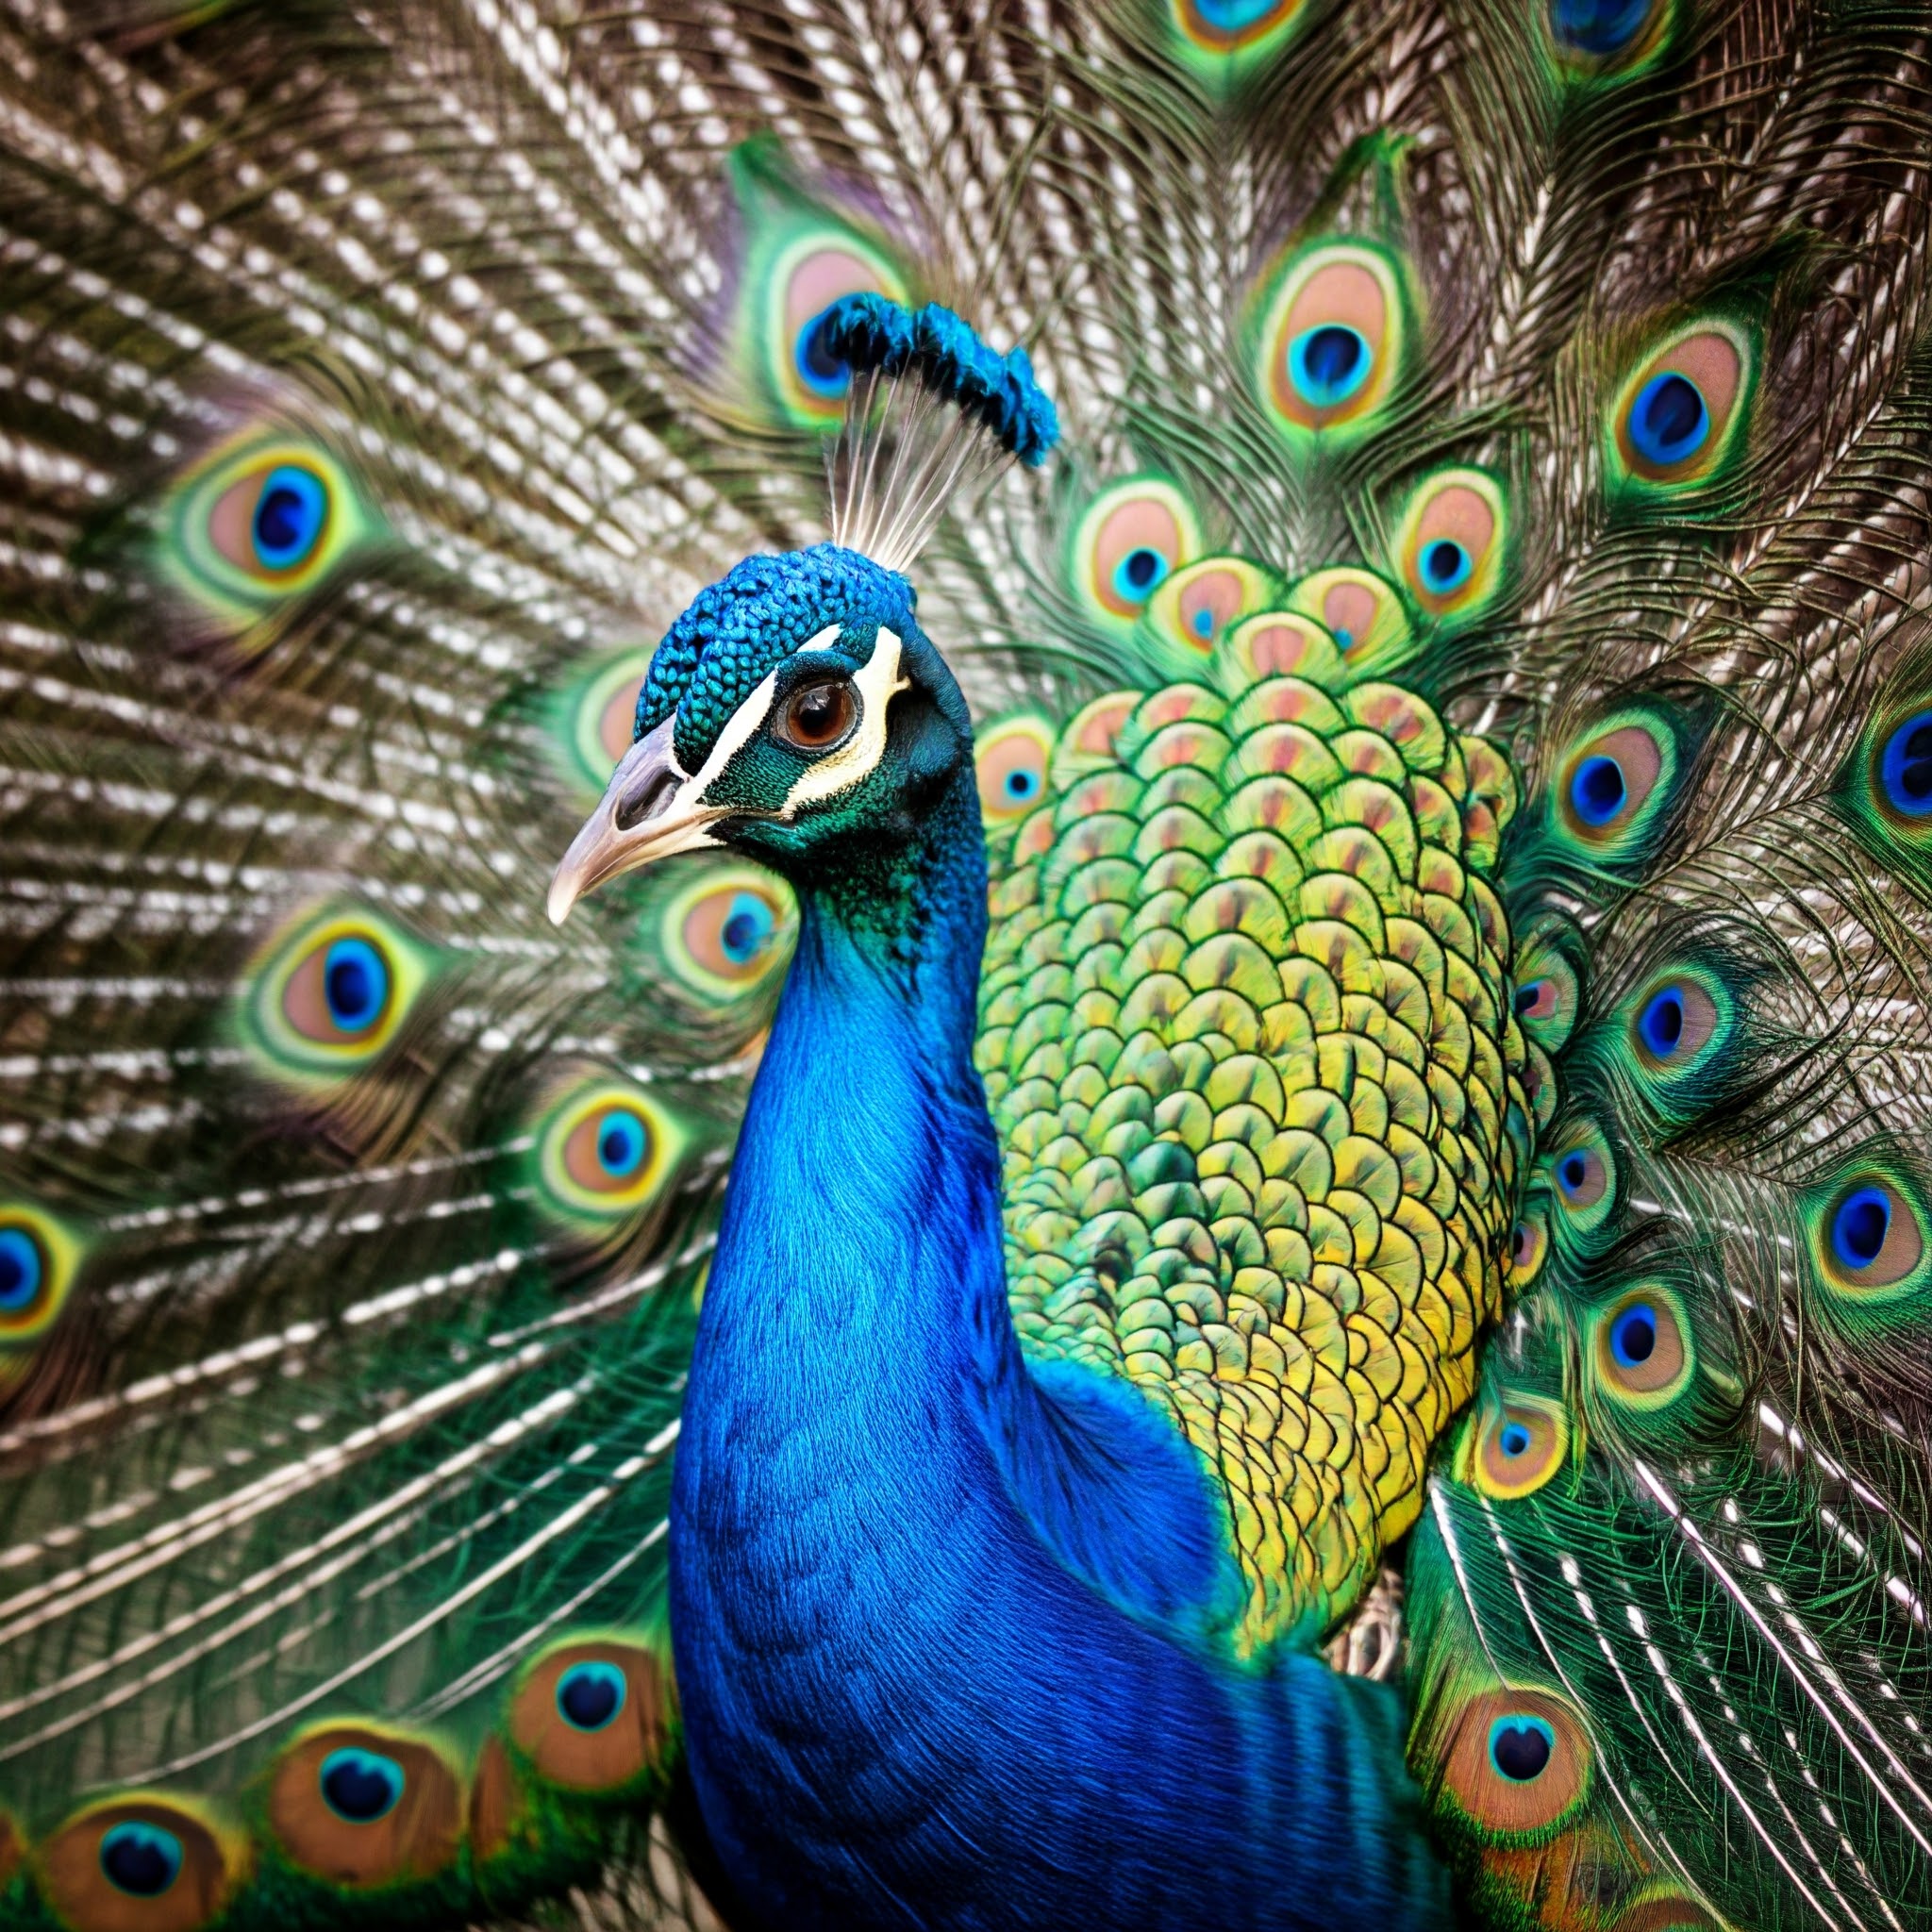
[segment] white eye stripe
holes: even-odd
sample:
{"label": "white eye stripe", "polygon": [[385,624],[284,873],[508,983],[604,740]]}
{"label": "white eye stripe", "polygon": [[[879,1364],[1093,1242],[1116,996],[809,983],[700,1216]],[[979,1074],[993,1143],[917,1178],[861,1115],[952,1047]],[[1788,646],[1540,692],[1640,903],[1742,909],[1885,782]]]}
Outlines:
{"label": "white eye stripe", "polygon": [[886,745],[889,700],[897,691],[910,688],[908,681],[898,676],[903,645],[899,636],[881,626],[870,659],[852,680],[860,696],[861,713],[858,727],[842,746],[804,772],[790,791],[779,816],[790,821],[802,805],[823,802],[854,786],[877,765]]}
{"label": "white eye stripe", "polygon": [[749,695],[731,715],[699,772],[680,786],[674,804],[675,808],[696,808],[703,806],[707,790],[737,754],[762,725],[774,699],[777,675],[774,669]]}
{"label": "white eye stripe", "polygon": [[841,634],[843,626],[840,624],[834,623],[826,626],[794,648],[794,654],[824,648],[836,642]]}

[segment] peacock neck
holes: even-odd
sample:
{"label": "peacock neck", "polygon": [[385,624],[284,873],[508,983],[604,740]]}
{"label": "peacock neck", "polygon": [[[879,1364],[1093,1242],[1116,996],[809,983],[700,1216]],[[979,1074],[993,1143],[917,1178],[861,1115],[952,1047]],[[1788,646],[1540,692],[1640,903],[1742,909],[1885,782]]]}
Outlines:
{"label": "peacock neck", "polygon": [[[1006,1304],[997,1149],[972,1054],[985,885],[974,797],[950,796],[889,891],[804,881],[800,941],[745,1117],[692,1359],[675,1478],[671,1546],[672,1632],[691,1776],[709,1834],[740,1890],[733,1918],[749,1925],[971,1932],[1080,1920],[1097,1932],[1196,1922],[1241,1928],[1438,1924],[1442,1880],[1421,1844],[1401,1769],[1399,1711],[1380,1687],[1347,1687],[1308,1657],[1262,1677],[1214,1662],[1187,1640],[1190,1617],[1205,1628],[1228,1558],[1194,1457],[1110,1376],[1058,1390],[1025,1369]],[[1291,1803],[1315,1813],[1307,1855],[1277,1822]],[[1167,1857],[1174,1819],[1187,1814],[1199,1858]]]}
{"label": "peacock neck", "polygon": [[998,1152],[973,1056],[977,979],[986,929],[984,850],[970,772],[953,784],[908,841],[852,856],[835,872],[802,878],[799,942],[745,1116],[700,1334],[707,1364],[728,1348],[731,1405],[811,1418],[820,1456],[841,1453],[867,1463],[940,1454],[937,1437],[893,1441],[913,1391],[929,1416],[934,1390],[949,1391],[958,1428],[970,1434],[989,1394],[1021,1366],[1005,1299],[1000,1242]]}

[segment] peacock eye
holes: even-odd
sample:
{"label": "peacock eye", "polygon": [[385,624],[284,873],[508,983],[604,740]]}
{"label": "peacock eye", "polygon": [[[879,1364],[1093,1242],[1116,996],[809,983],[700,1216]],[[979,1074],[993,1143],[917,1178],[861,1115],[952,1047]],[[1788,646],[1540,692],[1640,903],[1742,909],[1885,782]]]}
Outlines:
{"label": "peacock eye", "polygon": [[629,1188],[644,1166],[651,1151],[651,1138],[647,1124],[637,1109],[615,1103],[586,1116],[575,1124],[564,1141],[563,1161],[569,1175],[580,1187],[596,1193],[613,1193]]}
{"label": "peacock eye", "polygon": [[172,1888],[180,1873],[184,1859],[182,1844],[174,1833],[146,1822],[127,1821],[111,1826],[101,1838],[98,1856],[101,1872],[113,1889],[135,1899],[159,1898]]}
{"label": "peacock eye", "polygon": [[1878,760],[1880,781],[1886,805],[1895,813],[1910,819],[1921,819],[1932,812],[1932,712],[1921,712],[1903,723],[1886,740]]}
{"label": "peacock eye", "polygon": [[1419,490],[1405,513],[1403,532],[1397,552],[1404,581],[1426,615],[1439,619],[1459,619],[1472,613],[1491,596],[1498,578],[1506,525],[1503,492],[1486,476],[1475,471],[1453,471],[1429,481]]}
{"label": "peacock eye", "polygon": [[624,1671],[602,1659],[588,1659],[570,1666],[558,1679],[555,1698],[558,1714],[575,1730],[592,1733],[606,1729],[622,1712],[628,1688]]}
{"label": "peacock eye", "polygon": [[796,750],[816,753],[829,749],[842,740],[857,724],[859,712],[858,699],[847,681],[840,679],[810,683],[791,693],[780,707],[775,726],[779,741]]}
{"label": "peacock eye", "polygon": [[1707,326],[1679,338],[1642,365],[1623,390],[1614,429],[1617,453],[1629,472],[1645,483],[1667,486],[1697,481],[1707,475],[1730,440],[1740,413],[1746,375],[1743,352],[1731,334]]}
{"label": "peacock eye", "polygon": [[45,1251],[33,1231],[22,1225],[0,1226],[0,1323],[20,1321],[39,1303],[51,1272]]}
{"label": "peacock eye", "polygon": [[679,1162],[688,1137],[677,1118],[631,1083],[592,1077],[570,1089],[541,1115],[536,1126],[534,1157],[538,1206],[553,1217],[596,1240],[618,1229],[655,1203]]}
{"label": "peacock eye", "polygon": [[1139,478],[1109,489],[1085,512],[1068,563],[1077,588],[1095,614],[1124,625],[1135,619],[1167,577],[1192,558],[1200,546],[1192,514],[1177,489],[1157,478]]}
{"label": "peacock eye", "polygon": [[402,1766],[387,1756],[363,1749],[346,1748],[331,1752],[319,1766],[318,1784],[325,1802],[337,1817],[352,1824],[370,1824],[388,1815],[401,1800],[406,1781]]}
{"label": "peacock eye", "polygon": [[1693,980],[1669,982],[1652,992],[1639,1008],[1634,1025],[1639,1054],[1658,1070],[1686,1066],[1711,1040],[1720,1021],[1717,1007],[1707,991]]}
{"label": "peacock eye", "polygon": [[1572,760],[1562,791],[1563,806],[1574,831],[1596,843],[1620,832],[1641,811],[1656,789],[1664,765],[1656,738],[1644,727],[1634,725],[1618,728],[1587,744]]}
{"label": "peacock eye", "polygon": [[372,1034],[390,1008],[393,979],[386,951],[375,935],[349,931],[311,949],[289,977],[281,1001],[284,1017],[302,1038],[319,1044],[356,1044]]}
{"label": "peacock eye", "polygon": [[1591,63],[1610,62],[1628,52],[1637,43],[1657,7],[1657,0],[1551,0],[1549,14],[1552,34],[1559,49]]}
{"label": "peacock eye", "polygon": [[1489,1757],[1496,1773],[1514,1783],[1527,1783],[1541,1777],[1549,1767],[1556,1750],[1556,1731],[1545,1719],[1523,1713],[1509,1713],[1493,1719],[1489,1735]]}
{"label": "peacock eye", "polygon": [[1401,347],[1404,309],[1395,262],[1376,250],[1352,243],[1328,243],[1305,251],[1290,261],[1271,298],[1262,334],[1262,364],[1257,373],[1265,401],[1291,436],[1313,431],[1359,432],[1389,393]]}
{"label": "peacock eye", "polygon": [[1615,1303],[1600,1322],[1596,1333],[1596,1363],[1601,1385],[1615,1395],[1641,1406],[1653,1406],[1676,1394],[1684,1385],[1692,1363],[1692,1349],[1674,1298],[1657,1288],[1643,1288]]}
{"label": "peacock eye", "polygon": [[1841,1193],[1830,1210],[1828,1228],[1829,1264],[1834,1274],[1847,1285],[1860,1287],[1890,1287],[1907,1275],[1921,1263],[1924,1243],[1915,1214],[1894,1190],[1882,1182],[1867,1182]]}
{"label": "peacock eye", "polygon": [[975,774],[983,818],[991,827],[1012,824],[1026,816],[1045,796],[1055,735],[1049,723],[1042,718],[1020,717],[993,725],[980,735],[975,746]]}
{"label": "peacock eye", "polygon": [[1568,1447],[1568,1428],[1558,1408],[1530,1399],[1511,1399],[1489,1408],[1481,1420],[1468,1474],[1476,1488],[1492,1498],[1507,1501],[1526,1496],[1542,1488],[1562,1467]]}

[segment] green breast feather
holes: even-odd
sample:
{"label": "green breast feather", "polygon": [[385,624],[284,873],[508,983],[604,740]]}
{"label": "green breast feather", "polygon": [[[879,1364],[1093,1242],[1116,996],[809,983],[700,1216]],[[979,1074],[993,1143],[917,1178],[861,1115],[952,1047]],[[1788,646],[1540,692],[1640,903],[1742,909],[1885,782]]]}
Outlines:
{"label": "green breast feather", "polygon": [[1507,1004],[1508,928],[1488,880],[1515,796],[1507,762],[1481,739],[1448,731],[1425,703],[1345,663],[1328,633],[1290,608],[1295,595],[1237,559],[1209,559],[1186,576],[1232,591],[1218,643],[1198,652],[1199,680],[1098,697],[1053,742],[1017,720],[981,735],[981,779],[996,838],[978,1055],[1005,1148],[1008,1289],[1023,1343],[1038,1357],[1105,1365],[1165,1406],[1214,1474],[1249,1590],[1233,1643],[1241,1653],[1325,1627],[1352,1607],[1418,1508],[1430,1444],[1473,1391],[1477,1336],[1502,1305],[1496,1257],[1524,1144],[1524,1042]]}

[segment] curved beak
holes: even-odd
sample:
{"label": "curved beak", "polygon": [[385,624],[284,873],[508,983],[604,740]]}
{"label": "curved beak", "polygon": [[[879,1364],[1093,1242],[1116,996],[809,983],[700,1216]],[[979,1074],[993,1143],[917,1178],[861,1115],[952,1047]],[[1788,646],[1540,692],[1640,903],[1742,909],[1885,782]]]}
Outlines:
{"label": "curved beak", "polygon": [[672,743],[675,719],[667,718],[628,750],[615,771],[604,797],[576,836],[554,875],[546,902],[550,920],[560,925],[578,898],[608,879],[674,854],[717,844],[704,827],[726,813],[702,805],[703,780],[689,777],[677,766]]}

